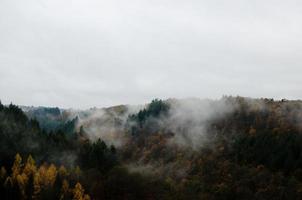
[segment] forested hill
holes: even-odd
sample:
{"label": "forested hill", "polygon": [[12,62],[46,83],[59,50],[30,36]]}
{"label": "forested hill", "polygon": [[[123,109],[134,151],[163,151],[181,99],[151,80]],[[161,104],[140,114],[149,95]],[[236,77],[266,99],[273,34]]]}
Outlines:
{"label": "forested hill", "polygon": [[22,109],[12,104],[6,107],[0,103],[0,185],[1,199],[302,199],[302,101],[296,101],[265,99],[256,99],[226,96],[218,100],[182,99],[154,100],[145,106],[119,106],[103,109],[92,109],[84,111],[63,110],[56,108]]}
{"label": "forested hill", "polygon": [[24,106],[20,106],[20,107],[29,119],[34,119],[38,121],[40,125],[41,129],[45,130],[46,132],[55,131],[59,129],[61,129],[68,133],[76,131],[74,129],[76,122],[77,118],[75,116],[71,116],[67,109],[61,109],[57,107],[44,107]]}

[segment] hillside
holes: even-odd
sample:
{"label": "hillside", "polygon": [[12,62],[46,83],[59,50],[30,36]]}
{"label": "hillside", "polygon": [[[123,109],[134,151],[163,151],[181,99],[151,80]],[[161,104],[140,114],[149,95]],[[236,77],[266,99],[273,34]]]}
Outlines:
{"label": "hillside", "polygon": [[[15,105],[0,106],[0,140],[1,192],[4,199],[77,199],[80,190],[79,199],[238,199],[302,199],[302,101],[259,99],[226,96],[218,100],[184,99],[155,100],[144,106],[128,106],[124,105],[107,108],[83,110],[66,110],[54,108],[46,108],[22,107],[23,111]],[[21,158],[29,159],[25,162],[20,162]],[[61,172],[64,168],[67,174]],[[42,177],[40,182],[37,177]]]}

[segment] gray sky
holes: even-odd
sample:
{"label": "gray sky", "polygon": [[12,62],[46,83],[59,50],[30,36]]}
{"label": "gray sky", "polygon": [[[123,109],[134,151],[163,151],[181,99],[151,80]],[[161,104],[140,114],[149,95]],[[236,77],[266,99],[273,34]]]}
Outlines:
{"label": "gray sky", "polygon": [[282,0],[181,0],[25,0],[0,0],[0,98],[5,104],[10,102],[26,105],[42,105],[79,108],[98,107],[120,104],[135,104],[147,102],[154,98],[170,98],[200,97],[219,98],[224,94],[257,97],[287,98],[292,99],[302,98],[302,1]]}

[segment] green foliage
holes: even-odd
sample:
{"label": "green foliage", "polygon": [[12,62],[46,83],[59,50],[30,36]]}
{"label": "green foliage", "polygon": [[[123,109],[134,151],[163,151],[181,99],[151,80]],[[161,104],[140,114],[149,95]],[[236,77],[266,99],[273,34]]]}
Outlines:
{"label": "green foliage", "polygon": [[66,111],[60,111],[62,110],[56,107],[53,108],[49,107],[25,107],[23,108],[27,111],[25,113],[29,119],[33,119],[39,122],[40,125],[42,129],[43,129],[47,132],[56,131],[60,130],[64,132],[69,134],[73,134],[76,130],[76,125],[78,121],[78,119],[76,116],[75,118],[70,120],[69,118],[64,115],[66,115]]}
{"label": "green foliage", "polygon": [[133,135],[137,135],[140,132],[156,132],[160,126],[158,122],[162,116],[163,117],[167,116],[169,109],[169,104],[165,102],[162,100],[154,99],[147,107],[147,108],[141,110],[136,114],[130,115],[128,118],[128,126],[130,130],[130,131]]}
{"label": "green foliage", "polygon": [[111,169],[111,168],[117,164],[116,151],[114,147],[108,148],[105,142],[100,139],[98,139],[98,140],[92,143],[88,141],[84,144],[80,150],[79,157],[79,163],[81,163],[82,168],[87,169],[95,168],[101,171],[102,172],[106,172]]}
{"label": "green foliage", "polygon": [[281,170],[287,173],[289,173],[302,168],[302,135],[295,133],[286,133],[277,135],[269,132],[263,132],[250,136],[242,135],[238,137],[234,143],[233,152],[235,159],[242,163],[252,163],[256,165],[262,164],[273,170]]}
{"label": "green foliage", "polygon": [[145,109],[141,110],[136,114],[129,116],[130,119],[136,121],[141,127],[143,124],[148,118],[153,117],[155,118],[160,116],[161,115],[166,115],[169,109],[169,105],[163,101],[162,100],[154,99],[156,100],[152,100],[152,101]]}

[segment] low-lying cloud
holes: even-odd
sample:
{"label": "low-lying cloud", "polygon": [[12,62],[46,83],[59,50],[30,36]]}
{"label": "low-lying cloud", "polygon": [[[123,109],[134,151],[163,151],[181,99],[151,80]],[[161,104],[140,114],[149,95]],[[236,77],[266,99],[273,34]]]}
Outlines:
{"label": "low-lying cloud", "polygon": [[185,99],[172,102],[169,112],[169,116],[167,120],[167,126],[170,131],[174,133],[174,137],[169,141],[178,145],[185,146],[189,146],[195,149],[203,145],[209,138],[207,127],[209,123],[213,120],[221,118],[232,111],[233,111],[234,107],[223,99],[218,101],[194,99]]}
{"label": "low-lying cloud", "polygon": [[[169,144],[189,147],[196,149],[200,147],[207,142],[211,136],[208,132],[208,124],[212,121],[223,117],[234,110],[234,106],[226,101],[226,99],[214,100],[191,98],[189,99],[183,99],[179,100],[173,99],[166,100],[165,103],[169,104],[169,110],[167,114],[156,117],[149,116],[145,122],[145,128],[154,132],[158,131],[162,134],[171,133],[174,135],[169,139]],[[121,147],[129,137],[128,130],[129,122],[132,126],[137,122],[128,120],[129,115],[135,114],[145,106],[116,106],[105,109],[91,109],[86,111],[82,111],[77,113],[78,118],[77,131],[82,127],[92,141],[99,137],[108,144],[112,144],[118,147]],[[144,134],[144,130],[141,129],[142,132],[138,134]]]}

